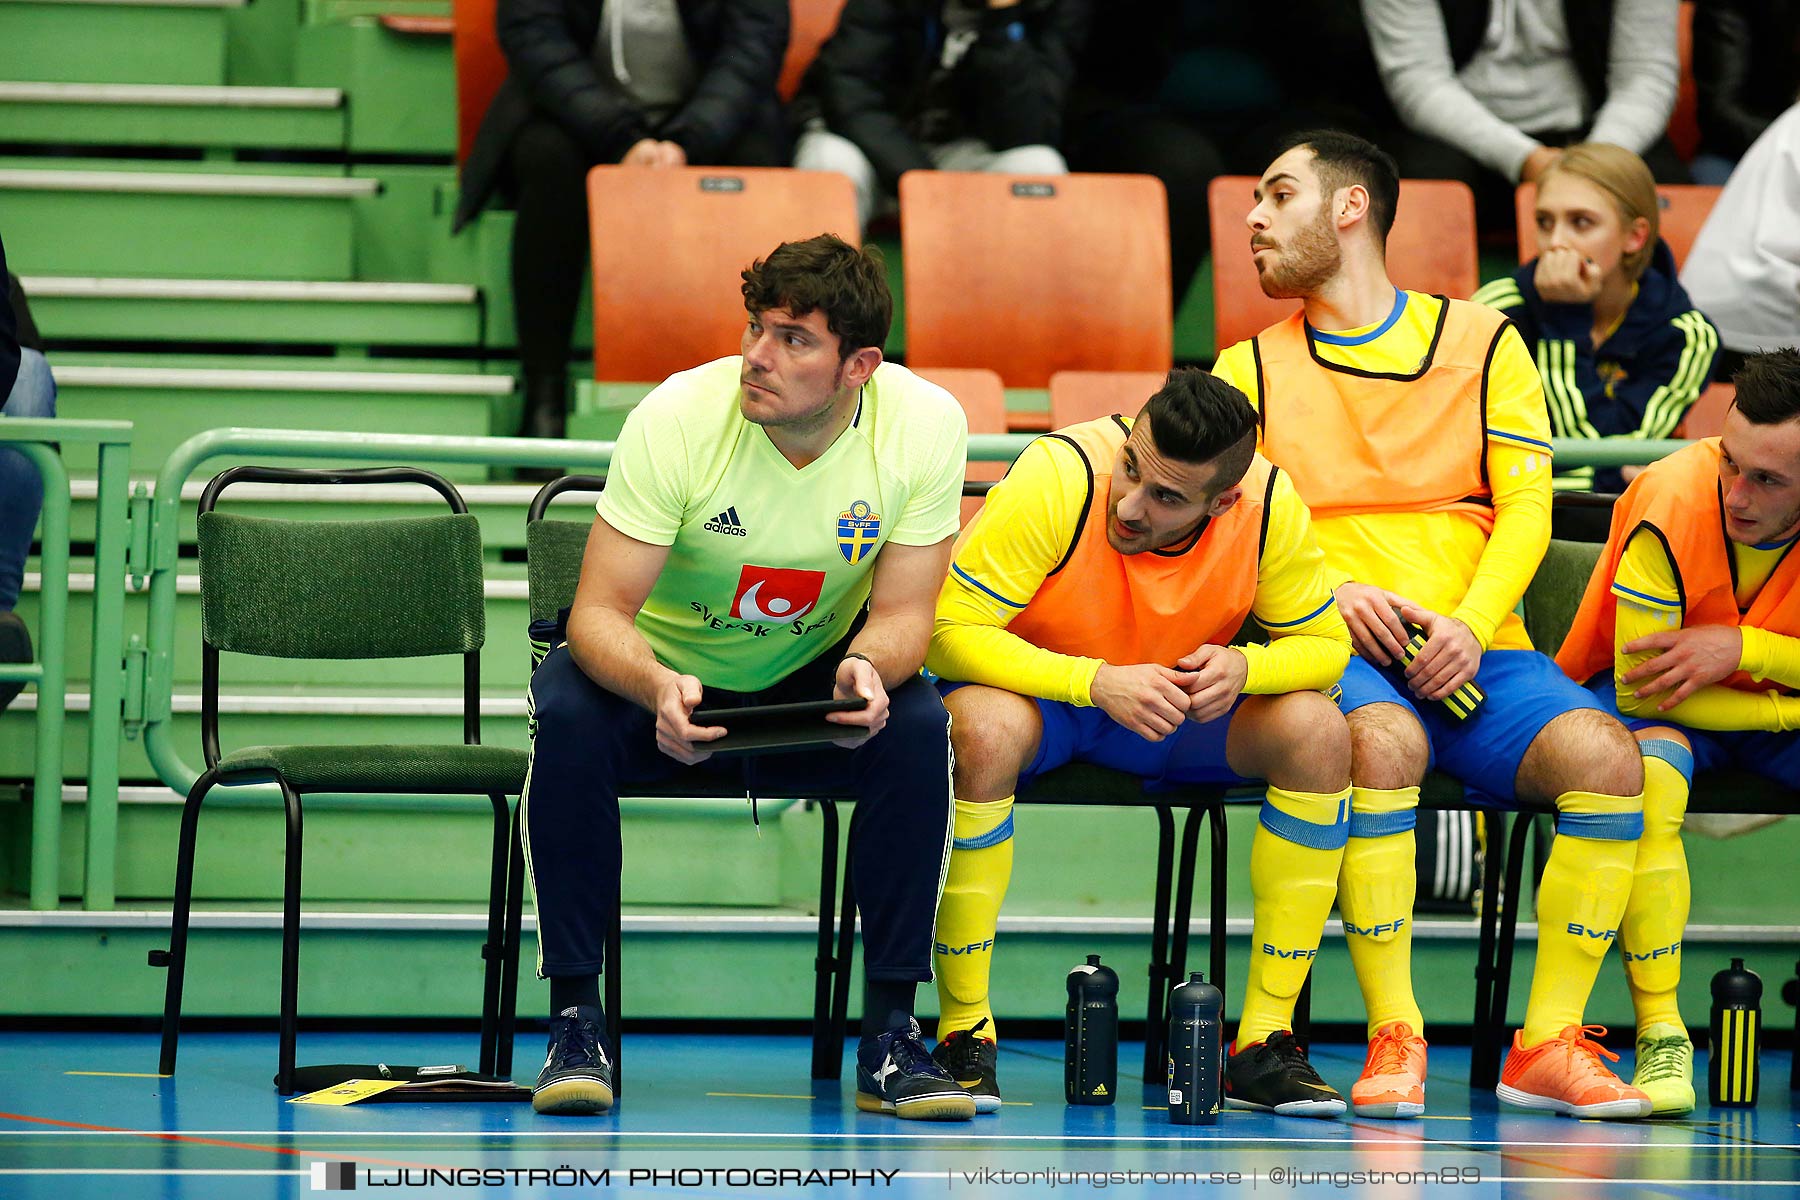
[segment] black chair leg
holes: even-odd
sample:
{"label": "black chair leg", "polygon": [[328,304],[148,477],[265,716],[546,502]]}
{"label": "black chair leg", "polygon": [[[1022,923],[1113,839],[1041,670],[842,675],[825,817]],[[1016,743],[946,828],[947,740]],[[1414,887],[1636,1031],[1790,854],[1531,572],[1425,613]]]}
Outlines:
{"label": "black chair leg", "polygon": [[841,1029],[834,1028],[831,1018],[834,981],[838,967],[834,946],[837,922],[837,861],[839,834],[839,820],[835,802],[828,799],[819,801],[822,823],[817,949],[815,959],[815,986],[813,1020],[811,1077],[817,1079],[836,1079],[840,1074],[843,1042]]}
{"label": "black chair leg", "polygon": [[508,801],[504,795],[490,795],[494,818],[490,871],[488,927],[481,953],[484,962],[479,1071],[488,1075],[494,1072],[497,1039],[501,973],[505,964],[504,943],[506,872],[510,822]]}
{"label": "black chair leg", "polygon": [[1526,844],[1531,840],[1536,822],[1530,815],[1520,814],[1515,817],[1508,849],[1504,909],[1500,916],[1499,936],[1492,989],[1492,1021],[1495,1028],[1490,1044],[1491,1061],[1495,1064],[1495,1083],[1498,1083],[1498,1065],[1505,1051],[1511,975],[1516,942],[1517,927],[1524,904],[1523,870]]}
{"label": "black chair leg", "polygon": [[[1489,810],[1483,814],[1488,832],[1482,884],[1482,902],[1475,980],[1475,997],[1472,1031],[1470,1086],[1484,1090],[1491,1089],[1499,1083],[1498,1044],[1503,1031],[1504,1014],[1496,1014],[1493,1008],[1497,933],[1502,896],[1500,882],[1505,867],[1503,846],[1507,835],[1507,818],[1503,812]],[[1509,905],[1514,901],[1509,893],[1504,902]]]}
{"label": "black chair leg", "polygon": [[503,951],[504,960],[499,1001],[495,1075],[510,1079],[516,1026],[518,973],[520,968],[522,933],[522,907],[525,876],[521,831],[522,810],[515,810],[511,824],[506,892],[506,906]]}
{"label": "black chair leg", "polygon": [[1211,835],[1210,872],[1209,958],[1211,973],[1210,982],[1224,994],[1229,994],[1226,982],[1227,960],[1228,834],[1224,803],[1221,796],[1208,808],[1208,818]]}
{"label": "black chair leg", "polygon": [[280,1095],[291,1095],[296,1090],[293,1079],[297,1034],[297,997],[303,828],[300,796],[283,780],[277,780],[283,795],[286,818],[279,1047],[277,1089]]}
{"label": "black chair leg", "polygon": [[1291,1031],[1303,1047],[1310,1046],[1310,1018],[1312,979],[1312,973],[1310,968],[1296,997],[1291,1021],[1292,1027]]}
{"label": "black chair leg", "polygon": [[[837,964],[834,977],[831,1019],[831,1036],[834,1045],[841,1048],[847,1031],[847,1018],[857,916],[853,865],[856,846],[856,830],[854,813],[844,839],[846,847],[838,922]],[[841,1074],[843,1054],[840,1049],[830,1057],[828,1073],[822,1075],[815,1073],[815,1078],[838,1079]]]}
{"label": "black chair leg", "polygon": [[218,780],[217,774],[210,769],[198,779],[185,801],[179,835],[176,879],[172,906],[170,944],[165,954],[150,953],[150,964],[166,966],[168,973],[166,984],[159,1072],[167,1077],[175,1072],[190,920],[198,819],[204,798]]}
{"label": "black chair leg", "polygon": [[1162,1082],[1166,1073],[1164,1042],[1167,1022],[1166,1008],[1169,985],[1168,947],[1170,910],[1170,893],[1175,841],[1173,816],[1167,805],[1158,805],[1155,810],[1158,822],[1158,847],[1146,1013],[1146,1033],[1143,1078],[1146,1085]]}
{"label": "black chair leg", "polygon": [[1190,807],[1183,823],[1175,898],[1174,927],[1168,977],[1172,986],[1178,986],[1186,980],[1194,884],[1196,869],[1198,836],[1202,818],[1198,810]]}

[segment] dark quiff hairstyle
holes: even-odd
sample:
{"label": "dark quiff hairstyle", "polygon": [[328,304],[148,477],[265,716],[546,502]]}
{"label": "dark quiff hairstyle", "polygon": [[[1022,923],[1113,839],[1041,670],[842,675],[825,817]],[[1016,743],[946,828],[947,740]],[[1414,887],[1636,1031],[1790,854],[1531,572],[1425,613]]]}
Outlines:
{"label": "dark quiff hairstyle", "polygon": [[1208,485],[1213,496],[1239,483],[1247,471],[1256,447],[1257,413],[1241,390],[1199,368],[1177,368],[1171,371],[1162,387],[1150,397],[1138,417],[1148,421],[1157,452],[1170,459],[1193,464],[1213,463],[1214,473]]}
{"label": "dark quiff hairstyle", "polygon": [[1343,187],[1360,184],[1367,190],[1370,200],[1370,218],[1380,243],[1384,248],[1396,216],[1399,194],[1399,171],[1393,157],[1369,140],[1342,130],[1320,129],[1290,135],[1279,144],[1270,161],[1302,145],[1314,152],[1314,167],[1327,198]]}
{"label": "dark quiff hairstyle", "polygon": [[873,245],[858,249],[833,234],[822,234],[804,241],[786,242],[742,272],[745,308],[752,316],[779,307],[800,318],[817,309],[825,314],[828,329],[840,338],[840,362],[863,347],[884,347],[891,325],[893,304],[882,254]]}
{"label": "dark quiff hairstyle", "polygon": [[1777,424],[1800,416],[1800,349],[1787,347],[1749,356],[1731,379],[1737,389],[1734,404],[1746,419],[1757,425]]}

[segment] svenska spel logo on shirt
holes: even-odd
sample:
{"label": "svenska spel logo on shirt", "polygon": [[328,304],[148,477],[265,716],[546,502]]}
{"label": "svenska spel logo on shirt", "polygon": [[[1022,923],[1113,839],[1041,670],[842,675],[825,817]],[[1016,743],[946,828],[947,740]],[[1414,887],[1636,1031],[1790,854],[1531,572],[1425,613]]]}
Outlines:
{"label": "svenska spel logo on shirt", "polygon": [[837,542],[839,550],[849,564],[856,565],[874,549],[880,537],[881,518],[866,501],[858,500],[837,517]]}
{"label": "svenska spel logo on shirt", "polygon": [[819,601],[826,576],[823,571],[772,567],[746,564],[742,569],[730,611],[732,618],[753,621],[793,621],[810,612]]}

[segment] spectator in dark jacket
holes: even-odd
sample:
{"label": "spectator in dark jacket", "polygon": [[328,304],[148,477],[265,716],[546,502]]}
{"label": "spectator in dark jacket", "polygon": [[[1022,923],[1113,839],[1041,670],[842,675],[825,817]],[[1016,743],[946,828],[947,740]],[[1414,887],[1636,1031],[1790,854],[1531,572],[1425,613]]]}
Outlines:
{"label": "spectator in dark jacket", "polygon": [[1736,162],[1771,123],[1800,98],[1800,0],[1695,0],[1693,22],[1693,71],[1697,92],[1701,136],[1700,153],[1691,166],[1696,182],[1722,186]]}
{"label": "spectator in dark jacket", "polygon": [[512,291],[524,384],[525,436],[562,436],[572,327],[588,257],[585,175],[593,165],[619,163],[653,168],[692,165],[780,166],[788,160],[786,132],[775,88],[788,37],[789,11],[786,0],[498,0],[497,31],[510,71],[483,121],[463,172],[455,229],[474,218],[498,189],[511,196],[518,210],[512,249]]}
{"label": "spectator in dark jacket", "polygon": [[[1510,277],[1485,284],[1473,298],[1511,316],[1537,360],[1554,433],[1560,437],[1668,438],[1707,384],[1718,345],[1718,331],[1693,305],[1678,280],[1672,253],[1658,235],[1658,201],[1652,175],[1640,159],[1620,147],[1594,143],[1568,147],[1538,180],[1536,207],[1538,256]],[[1623,491],[1621,471],[1586,467],[1555,475],[1557,490]]]}
{"label": "spectator in dark jacket", "polygon": [[822,49],[794,111],[802,125],[793,162],[798,168],[840,171],[856,184],[860,214],[865,224],[883,195],[892,195],[902,172],[914,169],[978,170],[1025,174],[1060,174],[1068,170],[1061,154],[1062,117],[1075,57],[1087,30],[1091,0],[847,0],[834,35]]}

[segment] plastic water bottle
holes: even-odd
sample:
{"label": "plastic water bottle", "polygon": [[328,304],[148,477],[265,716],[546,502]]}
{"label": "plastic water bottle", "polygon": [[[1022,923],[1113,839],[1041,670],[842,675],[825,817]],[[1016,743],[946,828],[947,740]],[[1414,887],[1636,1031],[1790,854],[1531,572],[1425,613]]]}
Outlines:
{"label": "plastic water bottle", "polygon": [[1222,1104],[1223,1069],[1222,992],[1204,979],[1202,972],[1192,972],[1188,981],[1171,992],[1168,1037],[1168,1108],[1171,1124],[1215,1124]]}
{"label": "plastic water bottle", "polygon": [[1065,1015],[1065,1101],[1071,1105],[1112,1105],[1117,1091],[1118,976],[1102,964],[1099,955],[1088,955],[1086,963],[1073,969],[1067,979],[1068,1000]]}
{"label": "plastic water bottle", "polygon": [[1711,1049],[1708,1073],[1709,1103],[1716,1107],[1752,1107],[1756,1105],[1759,1084],[1758,1057],[1760,1038],[1762,984],[1759,975],[1746,969],[1742,959],[1733,958],[1729,967],[1716,973],[1711,982],[1712,1004],[1710,1022]]}

